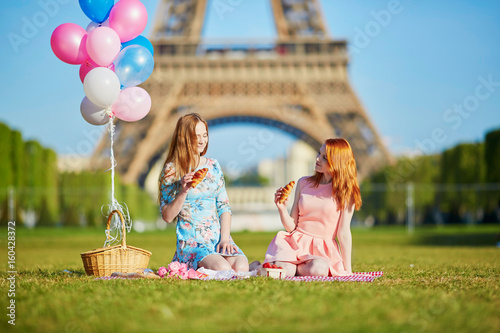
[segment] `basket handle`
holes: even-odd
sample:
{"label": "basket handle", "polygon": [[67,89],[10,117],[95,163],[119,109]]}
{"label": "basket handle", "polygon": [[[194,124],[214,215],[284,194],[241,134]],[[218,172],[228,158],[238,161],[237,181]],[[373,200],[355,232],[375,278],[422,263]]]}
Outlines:
{"label": "basket handle", "polygon": [[[121,242],[122,247],[126,247],[126,240],[125,223],[124,218],[121,212],[117,210],[114,210],[109,214],[106,227],[107,230],[110,229],[110,225],[113,215],[114,214],[118,214],[118,215],[120,218],[122,226],[122,244]],[[108,242],[110,240],[109,237],[110,237],[108,232],[107,237]]]}

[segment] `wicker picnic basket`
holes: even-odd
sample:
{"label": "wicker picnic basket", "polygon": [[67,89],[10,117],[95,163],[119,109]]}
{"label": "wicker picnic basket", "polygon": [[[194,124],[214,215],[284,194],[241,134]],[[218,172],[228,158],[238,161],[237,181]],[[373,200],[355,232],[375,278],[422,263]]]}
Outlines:
{"label": "wicker picnic basket", "polygon": [[[109,229],[113,214],[117,214],[120,218],[122,226],[122,241],[121,245],[105,247],[82,253],[81,256],[85,270],[87,274],[101,277],[105,276],[109,276],[114,272],[128,273],[137,272],[148,267],[150,257],[152,253],[146,250],[131,246],[126,245],[125,223],[123,215],[118,210],[113,210],[108,217],[106,229]],[[109,233],[107,237],[109,240]]]}

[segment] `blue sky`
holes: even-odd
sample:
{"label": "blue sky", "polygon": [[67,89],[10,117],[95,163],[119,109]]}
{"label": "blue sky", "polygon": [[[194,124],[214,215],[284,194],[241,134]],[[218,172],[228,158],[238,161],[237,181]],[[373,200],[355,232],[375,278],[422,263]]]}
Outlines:
{"label": "blue sky", "polygon": [[[349,71],[350,80],[368,114],[390,151],[395,154],[412,153],[420,147],[427,153],[439,152],[460,142],[482,141],[486,132],[500,127],[500,0],[473,1],[469,0],[418,1],[414,0],[322,0],[321,4],[330,34],[334,38],[348,39],[351,52]],[[0,25],[2,77],[0,84],[0,120],[21,131],[25,139],[35,139],[62,154],[87,152],[82,143],[94,142],[103,128],[90,125],[84,121],[79,112],[79,106],[84,94],[78,75],[79,67],[66,64],[57,59],[50,49],[50,34],[60,24],[70,22],[86,27],[90,20],[82,12],[76,0],[3,0],[0,5]],[[270,6],[267,0],[210,0],[203,35],[208,38],[229,37],[275,37],[275,30]],[[223,161],[229,159],[241,143],[256,132],[256,127],[239,125],[214,128],[211,132],[210,154]],[[259,152],[259,157],[269,157],[283,154],[294,139],[276,130],[259,127],[257,131],[272,131],[275,141]],[[148,36],[154,18],[158,0],[143,0],[150,16],[144,35]],[[16,44],[11,41],[13,35],[23,37],[23,43]],[[222,13],[216,5],[223,3],[230,7]],[[34,24],[34,31],[25,27]]]}

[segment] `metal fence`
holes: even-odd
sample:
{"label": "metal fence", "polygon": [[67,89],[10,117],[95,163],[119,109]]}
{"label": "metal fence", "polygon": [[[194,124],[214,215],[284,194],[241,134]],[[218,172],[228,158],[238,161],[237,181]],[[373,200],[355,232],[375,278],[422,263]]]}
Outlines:
{"label": "metal fence", "polygon": [[363,202],[363,206],[358,217],[358,222],[367,225],[386,224],[407,225],[410,232],[417,226],[426,225],[465,224],[500,223],[500,183],[458,184],[435,184],[407,183],[398,185],[384,184],[368,184],[361,187]]}
{"label": "metal fence", "polygon": [[[500,223],[500,183],[486,184],[433,184],[407,183],[398,185],[382,184],[364,184],[361,188],[363,203],[361,210],[355,213],[352,224],[354,226],[372,227],[379,225],[406,225],[410,233],[420,226],[428,225]],[[9,221],[21,221],[20,225],[31,227],[44,224],[41,220],[47,207],[52,205],[46,200],[64,200],[85,203],[73,217],[77,222],[68,223],[68,216],[64,214],[64,207],[57,206],[56,215],[57,225],[87,226],[94,224],[88,222],[89,210],[94,219],[101,220],[101,206],[109,202],[97,202],[107,195],[110,189],[94,188],[74,188],[64,193],[54,194],[55,189],[43,188],[0,188],[0,214],[2,222]],[[276,189],[267,187],[228,187],[229,199],[233,208],[233,214],[274,214],[273,194]],[[161,218],[157,210],[148,215],[144,222],[156,225]],[[151,198],[148,209],[155,209],[155,198]],[[137,206],[136,202],[126,202],[130,206]],[[137,215],[136,211],[131,210],[131,213]],[[29,196],[30,200],[24,199]]]}

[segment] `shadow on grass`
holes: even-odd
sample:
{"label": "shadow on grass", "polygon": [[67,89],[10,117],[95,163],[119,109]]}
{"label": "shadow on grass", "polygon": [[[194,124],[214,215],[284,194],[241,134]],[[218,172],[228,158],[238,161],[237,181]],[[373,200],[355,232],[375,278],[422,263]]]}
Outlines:
{"label": "shadow on grass", "polygon": [[42,278],[54,278],[68,276],[78,277],[82,277],[87,276],[84,270],[76,270],[72,271],[66,270],[42,269],[38,267],[32,269],[23,271],[20,272],[20,275],[27,275],[36,276]]}
{"label": "shadow on grass", "polygon": [[462,246],[483,247],[487,247],[496,246],[496,244],[500,239],[500,235],[496,234],[488,233],[479,233],[475,234],[426,234],[415,236],[415,239],[412,243],[416,245],[433,246]]}

